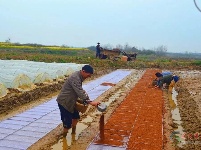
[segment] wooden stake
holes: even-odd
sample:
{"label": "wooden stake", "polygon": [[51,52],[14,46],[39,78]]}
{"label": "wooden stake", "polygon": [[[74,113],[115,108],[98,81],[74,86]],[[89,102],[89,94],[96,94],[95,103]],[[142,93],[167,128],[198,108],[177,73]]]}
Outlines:
{"label": "wooden stake", "polygon": [[104,141],[104,114],[102,114],[100,118],[100,123],[99,121],[100,125],[99,123],[100,127],[99,125],[100,133],[100,141]]}

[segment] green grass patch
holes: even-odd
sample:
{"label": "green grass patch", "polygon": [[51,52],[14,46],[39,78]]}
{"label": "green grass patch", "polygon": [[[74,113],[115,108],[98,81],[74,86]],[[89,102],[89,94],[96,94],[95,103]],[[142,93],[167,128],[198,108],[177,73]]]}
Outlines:
{"label": "green grass patch", "polygon": [[192,64],[197,66],[201,66],[201,60],[196,60],[192,62]]}

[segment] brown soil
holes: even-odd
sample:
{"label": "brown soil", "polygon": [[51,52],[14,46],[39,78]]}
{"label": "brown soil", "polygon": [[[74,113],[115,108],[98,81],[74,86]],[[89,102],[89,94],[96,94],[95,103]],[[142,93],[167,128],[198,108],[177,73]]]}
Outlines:
{"label": "brown soil", "polygon": [[[178,74],[182,77],[183,77],[178,84],[178,94],[179,92],[178,99],[178,103],[180,111],[180,113],[182,121],[182,127],[183,127],[186,134],[185,140],[186,138],[187,144],[183,144],[183,149],[190,150],[188,149],[200,150],[201,148],[201,99],[200,100],[201,94],[201,72],[199,71],[178,71]],[[197,138],[193,135],[197,132],[200,136],[199,138]]]}
{"label": "brown soil", "polygon": [[[179,93],[177,98],[178,102],[178,106],[180,110],[180,114],[183,122],[182,125],[186,133],[195,133],[197,132],[201,134],[201,102],[200,98],[201,92],[201,72],[196,73],[192,71],[190,72],[185,70],[183,71],[172,71],[181,77],[181,80],[177,84],[176,89]],[[15,90],[10,89],[10,93],[5,97],[0,99],[0,120],[3,120],[16,114],[24,111],[45,102],[52,97],[57,95],[64,81],[55,82],[54,84],[48,85],[37,85],[37,88],[29,92],[22,92]],[[132,74],[125,79],[119,83],[115,85],[106,92],[96,99],[99,101],[107,102],[110,97],[119,91],[121,91],[119,96],[110,104],[105,114],[105,123],[109,119],[114,112],[117,107],[123,102],[126,97],[130,92],[141,77],[144,71],[135,70]],[[172,133],[173,129],[173,123],[171,117],[171,113],[170,104],[168,100],[167,91],[163,91],[163,97],[164,101],[163,108],[163,149],[168,150],[177,149],[181,149],[175,146],[173,142],[170,138],[170,134]],[[90,144],[99,131],[99,121],[101,114],[96,114],[93,118],[92,122],[88,124],[88,128],[87,128],[80,133],[78,139],[72,144],[68,147],[69,150],[84,149]],[[51,147],[60,140],[62,132],[62,126],[60,125],[29,148],[31,150],[43,149],[45,150],[52,149]],[[190,140],[194,142],[188,142],[188,144],[184,145],[183,149],[201,149],[201,142],[197,143],[195,139]],[[96,111],[94,107],[89,107],[86,115],[82,113],[81,120],[85,118],[87,115],[91,116]],[[113,70],[105,70],[103,71],[96,72],[92,79],[94,79],[100,76],[108,73]]]}
{"label": "brown soil", "polygon": [[148,149],[153,150],[162,149],[163,142],[162,141],[162,111],[162,91],[151,86],[147,83],[151,83],[155,77],[154,73],[158,70],[150,70],[149,68],[135,86],[125,98],[121,104],[114,112],[109,119],[105,125],[104,130],[104,138],[97,139],[96,143],[100,143],[102,144],[123,147],[127,146],[127,150],[140,149]]}

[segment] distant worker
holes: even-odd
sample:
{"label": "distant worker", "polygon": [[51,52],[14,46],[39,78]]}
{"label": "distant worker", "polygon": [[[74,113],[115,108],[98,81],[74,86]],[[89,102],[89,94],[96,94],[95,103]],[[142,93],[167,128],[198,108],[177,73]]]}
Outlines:
{"label": "distant worker", "polygon": [[58,106],[60,110],[61,119],[63,123],[63,136],[66,136],[68,132],[69,129],[72,128],[72,134],[75,134],[76,126],[80,118],[79,111],[76,107],[76,104],[79,98],[81,102],[85,105],[89,104],[93,106],[96,106],[101,103],[99,102],[90,101],[88,96],[82,87],[82,82],[87,78],[91,77],[91,76],[93,73],[93,69],[90,65],[86,65],[82,67],[82,70],[74,72],[71,76],[68,77],[63,86],[60,93],[57,98]]}
{"label": "distant worker", "polygon": [[160,82],[160,77],[163,76],[163,77],[168,75],[172,75],[172,72],[166,71],[165,71],[161,73],[157,72],[155,75],[156,77],[155,82],[156,80],[156,85],[159,86]]}
{"label": "distant worker", "polygon": [[159,81],[159,85],[156,85],[156,87],[161,88],[166,88],[164,87],[168,86],[168,91],[171,92],[172,92],[172,90],[175,85],[179,80],[179,77],[175,75],[171,75],[173,74],[163,76],[161,73],[156,73],[155,75],[157,76],[160,82]]}
{"label": "distant worker", "polygon": [[100,58],[100,53],[101,49],[100,44],[98,41],[96,48],[96,58]]}

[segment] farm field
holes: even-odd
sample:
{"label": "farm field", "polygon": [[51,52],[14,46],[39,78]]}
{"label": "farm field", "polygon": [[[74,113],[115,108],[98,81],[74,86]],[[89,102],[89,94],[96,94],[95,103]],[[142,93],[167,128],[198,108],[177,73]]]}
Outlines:
{"label": "farm field", "polygon": [[[146,70],[135,70],[131,76],[129,76],[125,79],[120,84],[115,86],[109,91],[100,96],[97,100],[102,101],[107,103],[111,98],[115,99],[109,106],[105,114],[106,130],[109,123],[112,115],[119,109],[124,102],[125,104],[128,97],[135,97],[137,99],[133,98],[135,102],[139,101],[144,99],[143,98],[139,99],[137,96],[137,91],[142,91],[146,89],[152,89],[153,94],[159,94],[162,98],[157,101],[162,103],[160,104],[155,100],[151,103],[155,103],[159,106],[163,106],[163,117],[157,113],[153,115],[147,117],[150,119],[161,118],[161,123],[163,118],[163,123],[159,125],[163,126],[163,143],[159,145],[165,148],[164,149],[178,149],[178,144],[180,141],[180,146],[182,145],[183,149],[200,149],[200,139],[188,139],[186,136],[187,143],[188,144],[184,144],[184,140],[174,137],[175,138],[170,138],[178,126],[182,125],[183,129],[182,136],[185,131],[187,137],[188,133],[189,134],[200,133],[200,119],[201,113],[199,109],[201,105],[200,98],[200,81],[201,83],[200,77],[201,71],[185,71],[187,70],[178,71],[170,70],[181,77],[181,79],[178,83],[175,89],[178,91],[177,100],[177,107],[180,113],[182,122],[179,124],[175,123],[179,120],[172,119],[172,113],[175,108],[168,96],[167,91],[162,91],[155,89],[151,86],[151,80],[145,84],[137,87],[137,84],[140,80],[142,76]],[[91,122],[90,118],[87,123],[85,123],[88,127],[78,132],[75,136],[73,141],[70,133],[65,145],[70,149],[86,149],[87,147],[92,141],[99,131],[99,119],[102,114],[96,114],[94,117],[93,114],[97,110],[91,109],[87,114],[83,115],[80,121],[81,122],[89,116],[93,118]],[[65,144],[65,140],[60,137],[62,129],[61,125],[46,136],[30,147],[30,149],[57,149],[58,145],[61,149]],[[1,116],[2,120],[7,117],[20,112],[44,102],[48,100],[48,97],[38,101],[27,104],[24,106],[18,107],[17,111],[13,111],[8,113],[7,115]],[[132,148],[136,146],[134,144],[129,144],[127,149],[134,149]],[[153,80],[153,73],[157,70],[153,70],[150,75]],[[129,130],[130,132],[135,131],[134,133],[137,134],[135,130],[135,124],[133,130]],[[135,135],[132,140],[133,140],[140,135]],[[49,96],[49,98],[56,95],[55,93]],[[140,149],[139,144],[136,147],[136,149]],[[109,70],[104,73],[109,73]],[[147,95],[146,99],[150,97]],[[133,113],[134,115],[138,112]],[[130,91],[134,90],[134,92]]]}
{"label": "farm field", "polygon": [[[93,58],[81,57],[71,57],[69,60],[62,56],[33,54],[25,54],[22,56],[14,55],[6,52],[1,55],[1,59],[6,56],[7,57],[17,59],[38,60],[46,62],[53,62],[57,61],[82,63],[84,64],[88,63],[94,65],[95,69],[95,73],[87,82],[109,73],[119,68],[132,70],[132,74],[127,77],[119,83],[114,86],[109,90],[96,99],[105,103],[109,106],[105,114],[105,133],[106,141],[101,144],[124,147],[126,142],[127,149],[150,149],[151,145],[155,149],[173,150],[176,149],[197,149],[197,150],[201,149],[201,101],[200,97],[201,93],[201,74],[199,61],[195,60],[182,60],[165,59],[168,61],[156,60],[138,59],[134,62],[125,62],[105,60],[98,60]],[[30,150],[43,149],[50,149],[55,150],[64,148],[73,150],[78,149],[87,149],[88,146],[93,143],[94,138],[98,135],[99,129],[99,120],[101,116],[101,113],[97,113],[96,109],[90,107],[88,112],[82,115],[78,127],[76,135],[68,134],[66,139],[62,138],[62,128],[61,124],[29,148]],[[60,80],[61,81],[55,81],[50,85],[41,84],[37,85],[37,89],[23,93],[14,89],[10,89],[9,94],[5,97],[1,98],[0,100],[4,105],[0,115],[0,120],[3,120],[17,114],[39,105],[47,101],[51,98],[56,96],[63,85],[64,81]],[[130,139],[123,144],[119,136],[125,134],[115,134],[108,131],[112,120],[114,120],[113,124],[118,120],[123,121],[116,116],[115,113],[125,108],[124,104],[131,106],[130,100],[133,102],[133,107],[128,112],[132,113],[132,118],[124,120],[131,121],[135,120],[137,122],[131,123],[127,123],[133,126],[124,126]],[[164,71],[167,70],[181,77],[172,94],[168,93],[167,90],[162,90],[156,89],[151,86],[155,71]],[[153,134],[152,132],[148,133],[149,126],[154,127]],[[16,96],[20,96],[20,100],[15,99]],[[116,140],[109,139],[114,139],[121,142],[112,143]],[[142,123],[147,120],[147,124]],[[147,137],[144,139],[138,137]],[[116,125],[117,129],[118,131],[118,125]],[[114,136],[111,138],[110,135]]]}

